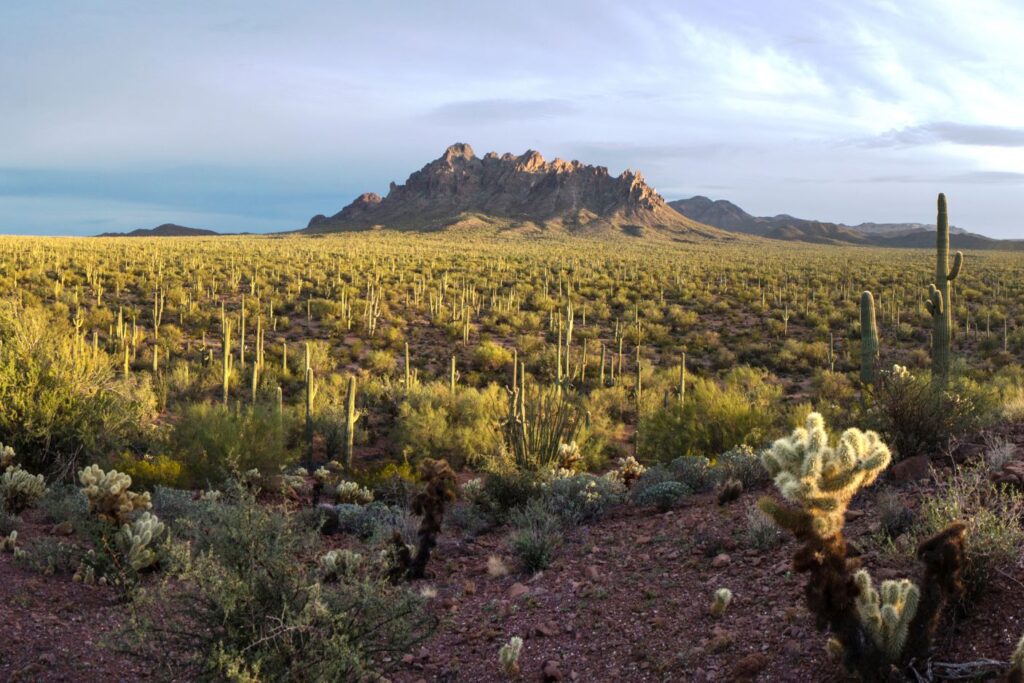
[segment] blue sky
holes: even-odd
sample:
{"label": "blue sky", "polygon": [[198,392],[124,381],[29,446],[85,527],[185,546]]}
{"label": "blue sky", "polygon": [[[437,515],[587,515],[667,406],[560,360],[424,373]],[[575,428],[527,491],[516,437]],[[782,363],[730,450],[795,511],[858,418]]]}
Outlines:
{"label": "blue sky", "polygon": [[317,213],[334,213],[363,191],[385,192],[456,141],[469,142],[478,153],[538,150],[547,158],[575,158],[619,171],[637,168],[669,200],[699,194],[729,199],[758,216],[782,213],[834,221],[932,221],[936,192],[948,193],[953,223],[991,236],[1024,237],[1024,4],[1012,0],[777,2],[759,0],[648,2],[589,0],[494,2],[122,2],[38,1],[0,4],[0,233],[90,234],[172,222],[227,231],[296,229]]}

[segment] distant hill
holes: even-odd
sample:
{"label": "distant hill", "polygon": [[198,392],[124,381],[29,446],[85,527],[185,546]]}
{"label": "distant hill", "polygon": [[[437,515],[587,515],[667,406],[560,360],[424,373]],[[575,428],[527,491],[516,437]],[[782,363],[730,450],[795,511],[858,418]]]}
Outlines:
{"label": "distant hill", "polygon": [[99,234],[98,237],[178,237],[201,236],[218,236],[221,234],[211,230],[187,227],[168,223],[156,227],[151,229],[138,229],[125,233],[111,232]]}
{"label": "distant hill", "polygon": [[[784,214],[771,217],[755,217],[728,200],[712,200],[702,195],[672,202],[667,205],[693,220],[726,230],[773,239],[824,244],[850,244],[893,247],[933,247],[935,243],[935,226],[921,223],[865,223],[850,225],[803,219]],[[960,228],[951,227],[951,232],[956,236],[954,247],[964,249],[989,249],[1024,250],[1024,240],[998,240],[968,232]]]}
{"label": "distant hill", "polygon": [[465,226],[485,225],[506,231],[527,232],[566,232],[574,234],[656,236],[680,241],[713,240],[735,240],[736,236],[693,220],[670,208],[664,199],[646,183],[640,173],[627,170],[616,177],[610,175],[607,168],[558,159],[548,163],[536,150],[519,155],[490,153],[479,159],[469,145],[459,142],[449,147],[442,156],[410,175],[403,186],[392,183],[386,197],[365,192],[333,216],[315,215],[303,232],[318,233],[384,228],[418,231],[436,231]]}

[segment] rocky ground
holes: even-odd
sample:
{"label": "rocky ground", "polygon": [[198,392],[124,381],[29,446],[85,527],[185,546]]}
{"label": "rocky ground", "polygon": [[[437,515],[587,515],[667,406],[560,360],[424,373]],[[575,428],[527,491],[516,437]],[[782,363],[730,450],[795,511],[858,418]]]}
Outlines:
{"label": "rocky ground", "polygon": [[[621,506],[598,523],[568,532],[551,568],[534,576],[519,575],[507,543],[507,530],[495,530],[471,540],[446,532],[431,564],[434,575],[419,588],[435,595],[428,604],[440,622],[435,634],[394,665],[394,681],[502,681],[497,650],[513,636],[522,636],[521,681],[846,681],[825,650],[826,635],[816,631],[801,597],[804,578],[789,571],[795,544],[786,537],[778,547],[758,550],[748,539],[747,512],[767,489],[745,492],[737,501],[719,507],[712,494],[691,497],[683,507],[666,513]],[[156,676],[147,663],[117,650],[111,635],[127,612],[112,589],[73,583],[68,575],[43,576],[16,565],[8,553],[0,555],[0,601],[5,632],[0,640],[0,679],[28,681],[132,680]],[[985,658],[1005,661],[1024,628],[1024,567],[1016,566],[1001,574],[968,613],[946,616],[935,645],[934,662],[973,662]],[[934,486],[905,471],[906,484],[885,482],[860,495],[850,512],[847,533],[877,580],[916,575],[916,568],[877,550],[869,539],[879,526],[875,501],[880,490],[893,486],[911,508]],[[713,592],[728,587],[736,597],[721,619],[708,614]],[[28,514],[20,532],[25,541],[55,532]],[[509,573],[494,570],[501,563]]]}

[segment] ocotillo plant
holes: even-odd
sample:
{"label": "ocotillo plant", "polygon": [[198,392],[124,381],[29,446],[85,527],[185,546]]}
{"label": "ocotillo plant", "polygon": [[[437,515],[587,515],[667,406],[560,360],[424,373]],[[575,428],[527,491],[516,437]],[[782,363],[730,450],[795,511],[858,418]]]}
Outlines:
{"label": "ocotillo plant", "polygon": [[959,250],[955,255],[952,267],[948,264],[949,246],[949,226],[946,197],[940,193],[938,197],[936,269],[935,282],[929,286],[929,297],[925,305],[933,320],[932,353],[932,366],[933,378],[943,385],[948,381],[950,361],[950,352],[953,324],[952,283],[962,271],[963,255]]}
{"label": "ocotillo plant", "polygon": [[862,382],[866,385],[874,383],[876,366],[879,355],[879,342],[874,303],[871,291],[863,291],[861,298],[860,306],[861,328],[861,366],[860,377]]}

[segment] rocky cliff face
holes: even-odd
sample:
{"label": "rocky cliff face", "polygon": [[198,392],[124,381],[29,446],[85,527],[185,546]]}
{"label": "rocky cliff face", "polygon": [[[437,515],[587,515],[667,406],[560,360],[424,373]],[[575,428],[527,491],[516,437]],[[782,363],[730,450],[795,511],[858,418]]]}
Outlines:
{"label": "rocky cliff face", "polygon": [[657,192],[647,184],[639,173],[627,170],[615,178],[603,167],[558,159],[548,162],[535,150],[519,155],[490,153],[479,159],[469,145],[461,143],[450,146],[442,156],[410,175],[405,185],[392,184],[386,197],[365,193],[332,217],[316,216],[310,222],[306,232],[324,232],[363,229],[379,226],[398,229],[437,230],[455,225],[472,215],[501,220],[510,226],[565,230],[571,232],[620,232],[637,235],[654,232],[676,236],[729,238],[727,234],[695,222],[673,210]]}

